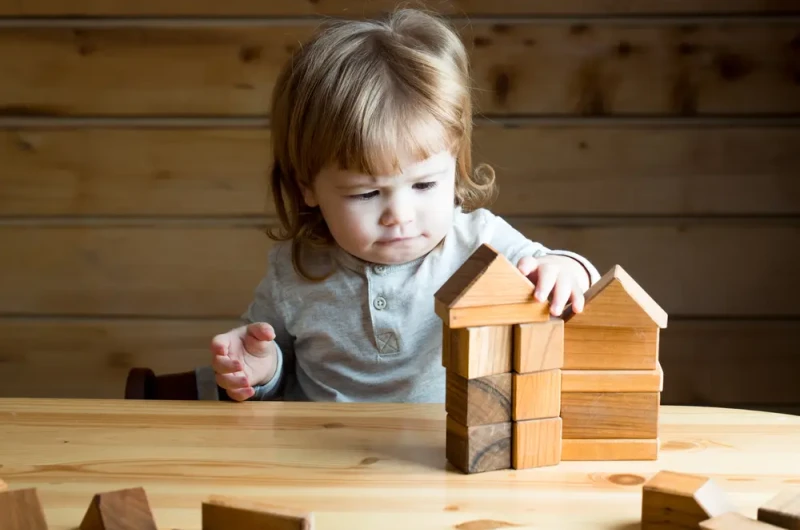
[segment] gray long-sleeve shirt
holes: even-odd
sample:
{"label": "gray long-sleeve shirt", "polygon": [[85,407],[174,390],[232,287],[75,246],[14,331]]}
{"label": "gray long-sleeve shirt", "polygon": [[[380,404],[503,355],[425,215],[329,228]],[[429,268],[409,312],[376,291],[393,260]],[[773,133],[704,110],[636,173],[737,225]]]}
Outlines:
{"label": "gray long-sleeve shirt", "polygon": [[[267,322],[275,328],[278,351],[278,369],[272,380],[256,388],[254,399],[274,399],[278,389],[284,386],[282,399],[324,401],[445,402],[445,371],[441,363],[442,323],[434,311],[434,294],[482,243],[488,243],[515,265],[524,256],[540,257],[549,254],[567,255],[580,261],[589,272],[592,284],[599,279],[599,273],[585,257],[563,250],[552,250],[527,238],[501,218],[483,209],[468,213],[456,209],[452,228],[440,246],[418,260],[398,265],[384,265],[368,263],[338,248],[308,256],[312,272],[324,272],[335,266],[333,275],[322,283],[312,283],[301,278],[292,268],[290,243],[277,243],[269,253],[266,274],[256,289],[254,298],[243,317],[246,322]],[[217,394],[210,366],[198,372],[199,385],[214,386],[201,392],[201,397],[214,399]]]}

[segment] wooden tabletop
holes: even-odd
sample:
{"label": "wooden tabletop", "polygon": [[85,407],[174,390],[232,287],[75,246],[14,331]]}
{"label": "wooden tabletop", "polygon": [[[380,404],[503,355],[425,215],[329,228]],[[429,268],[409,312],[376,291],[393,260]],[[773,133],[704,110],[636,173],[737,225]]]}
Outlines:
{"label": "wooden tabletop", "polygon": [[800,417],[742,410],[663,406],[660,419],[661,456],[657,462],[565,462],[550,468],[465,475],[451,468],[445,460],[445,414],[442,405],[185,402],[153,402],[116,400],[0,399],[0,477],[12,488],[37,487],[51,529],[77,528],[94,493],[136,486],[144,486],[159,528],[200,529],[200,503],[212,494],[239,496],[314,511],[318,530],[391,529],[429,529],[488,530],[492,528],[638,528],[642,483],[660,469],[712,475],[745,515],[755,516],[757,507],[782,488],[800,487]]}

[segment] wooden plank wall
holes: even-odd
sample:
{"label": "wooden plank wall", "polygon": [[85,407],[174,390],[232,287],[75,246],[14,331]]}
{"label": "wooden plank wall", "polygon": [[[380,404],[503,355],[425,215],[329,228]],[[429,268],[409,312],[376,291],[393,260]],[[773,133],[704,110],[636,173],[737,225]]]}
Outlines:
{"label": "wooden plank wall", "polygon": [[[0,0],[0,313],[0,396],[121,397],[127,369],[144,365],[161,372],[184,371],[206,362],[209,337],[234,325],[262,273],[269,242],[262,230],[275,221],[266,196],[270,91],[281,62],[327,16],[372,16],[392,7],[390,1],[176,0]],[[502,193],[493,208],[531,237],[555,248],[570,248],[589,256],[602,271],[620,262],[670,312],[670,327],[663,332],[661,354],[666,377],[662,403],[780,409],[800,406],[800,311],[797,275],[800,241],[800,5],[794,0],[694,0],[609,2],[605,0],[429,1],[453,20],[470,51],[477,88],[475,159],[495,165]]]}

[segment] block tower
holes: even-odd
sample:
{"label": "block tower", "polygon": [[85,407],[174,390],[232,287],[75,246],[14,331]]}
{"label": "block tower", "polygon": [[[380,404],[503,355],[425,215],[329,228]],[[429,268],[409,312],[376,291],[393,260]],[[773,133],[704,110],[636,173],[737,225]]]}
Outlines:
{"label": "block tower", "polygon": [[446,455],[449,462],[467,474],[508,468],[521,469],[555,465],[564,460],[656,459],[658,450],[657,415],[663,377],[657,362],[658,331],[666,325],[666,315],[620,267],[615,267],[586,293],[586,308],[583,313],[551,319],[548,304],[535,301],[533,284],[510,262],[488,245],[482,245],[435,294],[435,311],[443,323],[442,363],[446,370]]}

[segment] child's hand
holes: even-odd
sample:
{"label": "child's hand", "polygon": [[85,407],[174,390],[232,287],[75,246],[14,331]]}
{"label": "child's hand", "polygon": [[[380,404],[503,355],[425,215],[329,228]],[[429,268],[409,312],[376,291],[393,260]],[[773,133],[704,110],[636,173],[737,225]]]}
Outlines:
{"label": "child's hand", "polygon": [[546,256],[541,258],[527,257],[522,258],[517,265],[520,272],[530,279],[535,286],[535,298],[541,302],[546,302],[552,293],[551,306],[551,315],[560,316],[568,302],[572,302],[572,310],[576,313],[583,311],[584,303],[583,289],[581,287],[581,280],[586,281],[586,274],[579,265],[575,266],[570,258],[558,256]]}
{"label": "child's hand", "polygon": [[273,341],[275,337],[274,329],[267,323],[255,323],[240,327],[214,337],[211,342],[212,366],[216,374],[216,384],[225,389],[230,398],[237,401],[243,401],[253,396],[254,392],[253,386],[266,382],[274,376],[277,365],[276,347]]}

